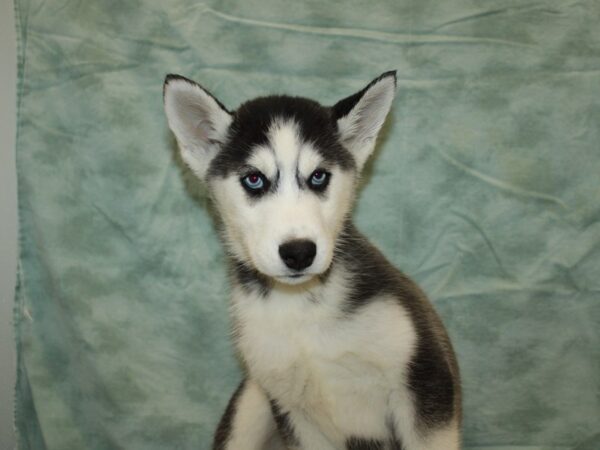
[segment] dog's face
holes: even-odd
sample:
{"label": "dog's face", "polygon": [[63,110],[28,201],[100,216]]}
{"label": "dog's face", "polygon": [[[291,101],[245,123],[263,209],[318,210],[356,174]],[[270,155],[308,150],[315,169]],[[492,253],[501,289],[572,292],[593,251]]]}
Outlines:
{"label": "dog's face", "polygon": [[243,103],[235,112],[230,112],[208,92],[195,83],[182,77],[170,75],[165,81],[164,98],[168,122],[178,141],[182,157],[199,178],[205,181],[223,220],[226,245],[231,255],[238,261],[283,284],[298,284],[326,271],[331,264],[336,240],[351,209],[357,179],[364,164],[373,149],[377,135],[391,106],[395,90],[395,72],[388,72],[374,80],[364,89],[328,108],[311,100],[284,96],[263,97]]}

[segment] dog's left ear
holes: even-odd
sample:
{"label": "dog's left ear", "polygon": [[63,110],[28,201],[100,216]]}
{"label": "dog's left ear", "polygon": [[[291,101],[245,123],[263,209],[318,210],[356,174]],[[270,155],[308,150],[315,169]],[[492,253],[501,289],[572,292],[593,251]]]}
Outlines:
{"label": "dog's left ear", "polygon": [[396,71],[390,71],[379,76],[360,91],[336,103],[332,108],[342,143],[355,157],[359,171],[361,170],[374,148],[377,136],[391,107],[396,88]]}
{"label": "dog's left ear", "polygon": [[165,80],[163,89],[164,105],[168,123],[178,142],[182,158],[200,179],[204,179],[210,162],[218,152],[226,138],[232,119],[231,115],[223,105],[211,94],[195,82],[178,75],[168,75]]}

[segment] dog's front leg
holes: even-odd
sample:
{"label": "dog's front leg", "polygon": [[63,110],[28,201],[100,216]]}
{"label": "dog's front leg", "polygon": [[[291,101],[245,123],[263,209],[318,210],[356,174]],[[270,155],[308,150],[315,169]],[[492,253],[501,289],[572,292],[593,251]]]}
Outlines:
{"label": "dog's front leg", "polygon": [[316,426],[302,413],[296,414],[291,413],[288,417],[289,422],[286,427],[288,432],[288,448],[291,450],[335,450],[344,447],[337,443],[337,445],[324,435],[320,429]]}
{"label": "dog's front leg", "polygon": [[264,450],[273,446],[272,441],[277,440],[276,424],[272,414],[269,400],[261,388],[253,381],[245,378],[233,395],[222,417],[216,432],[213,446],[213,450]]}

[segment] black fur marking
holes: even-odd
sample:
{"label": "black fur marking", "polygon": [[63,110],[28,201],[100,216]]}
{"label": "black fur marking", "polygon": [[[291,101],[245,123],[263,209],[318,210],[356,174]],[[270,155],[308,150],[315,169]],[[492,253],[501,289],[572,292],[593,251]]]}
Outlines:
{"label": "black fur marking", "polygon": [[271,286],[268,277],[262,274],[255,269],[240,261],[233,259],[231,263],[232,267],[232,274],[239,285],[247,291],[254,291],[258,290],[259,294],[264,297],[270,292]]}
{"label": "black fur marking", "polygon": [[294,431],[294,429],[289,417],[289,413],[282,411],[278,403],[274,400],[270,399],[271,410],[279,432],[285,444],[289,446],[298,445],[299,443]]}
{"label": "black fur marking", "polygon": [[350,437],[352,438],[347,439],[345,444],[346,450],[384,450],[384,442],[379,440],[371,439],[367,439],[355,437]]}
{"label": "black fur marking", "polygon": [[396,438],[394,438],[390,440],[390,450],[406,450],[406,448],[405,448],[400,440]]}
{"label": "black fur marking", "polygon": [[334,120],[331,109],[323,106],[312,100],[298,97],[282,96],[268,96],[251,100],[241,105],[233,114],[233,119],[226,142],[209,167],[208,176],[218,176],[223,177],[238,170],[248,160],[255,146],[267,144],[268,140],[267,133],[273,122],[277,120],[293,120],[299,127],[299,132],[303,140],[312,144],[327,163],[339,165],[344,170],[354,169],[355,163],[353,156],[340,144],[336,121]]}
{"label": "black fur marking", "polygon": [[372,81],[364,88],[358,92],[352,95],[341,100],[332,107],[333,115],[336,120],[341,118],[347,115],[354,107],[362,97],[366,91],[378,82],[387,77],[393,76],[394,80],[394,85],[396,85],[396,70],[390,71],[384,73]]}
{"label": "black fur marking", "polygon": [[446,424],[457,414],[460,419],[460,385],[458,379],[458,367],[454,358],[451,344],[438,317],[424,295],[414,282],[393,267],[378,250],[371,245],[366,238],[357,231],[352,224],[348,223],[339,239],[334,258],[343,260],[343,264],[351,274],[352,285],[344,309],[345,314],[353,314],[362,307],[377,299],[379,294],[389,294],[398,299],[413,321],[417,335],[417,348],[409,367],[408,380],[409,387],[414,396],[419,425],[425,429],[433,426]]}
{"label": "black fur marking", "polygon": [[372,245],[355,229],[354,225],[348,222],[338,240],[334,253],[334,261],[341,260],[343,265],[351,274],[351,288],[343,309],[345,313],[351,314],[370,302],[372,298],[385,291],[389,291],[390,286],[396,284],[398,273]]}
{"label": "black fur marking", "polygon": [[216,430],[214,437],[213,450],[221,450],[225,449],[227,443],[230,438],[232,424],[237,408],[237,403],[247,381],[244,378],[232,396]]}
{"label": "black fur marking", "polygon": [[454,415],[456,390],[454,379],[447,357],[444,353],[429,324],[423,320],[421,324],[416,325],[419,335],[416,353],[410,364],[408,381],[409,385],[415,396],[417,413],[422,423],[427,426],[434,426],[448,423]]}

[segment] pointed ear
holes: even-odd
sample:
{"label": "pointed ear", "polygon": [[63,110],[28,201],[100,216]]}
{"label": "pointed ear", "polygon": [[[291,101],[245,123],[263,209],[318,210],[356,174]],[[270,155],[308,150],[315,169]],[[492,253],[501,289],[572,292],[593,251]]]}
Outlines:
{"label": "pointed ear", "polygon": [[334,116],[337,122],[338,129],[342,143],[355,157],[359,171],[361,170],[374,148],[377,136],[391,107],[396,88],[396,71],[391,71],[383,74],[368,84],[365,88],[351,96],[340,101],[332,107]]}
{"label": "pointed ear", "polygon": [[199,178],[204,179],[211,160],[217,153],[225,140],[232,119],[231,115],[221,103],[207,91],[195,82],[178,75],[168,75],[165,80],[163,90],[164,106],[169,126],[177,140],[183,159]]}

